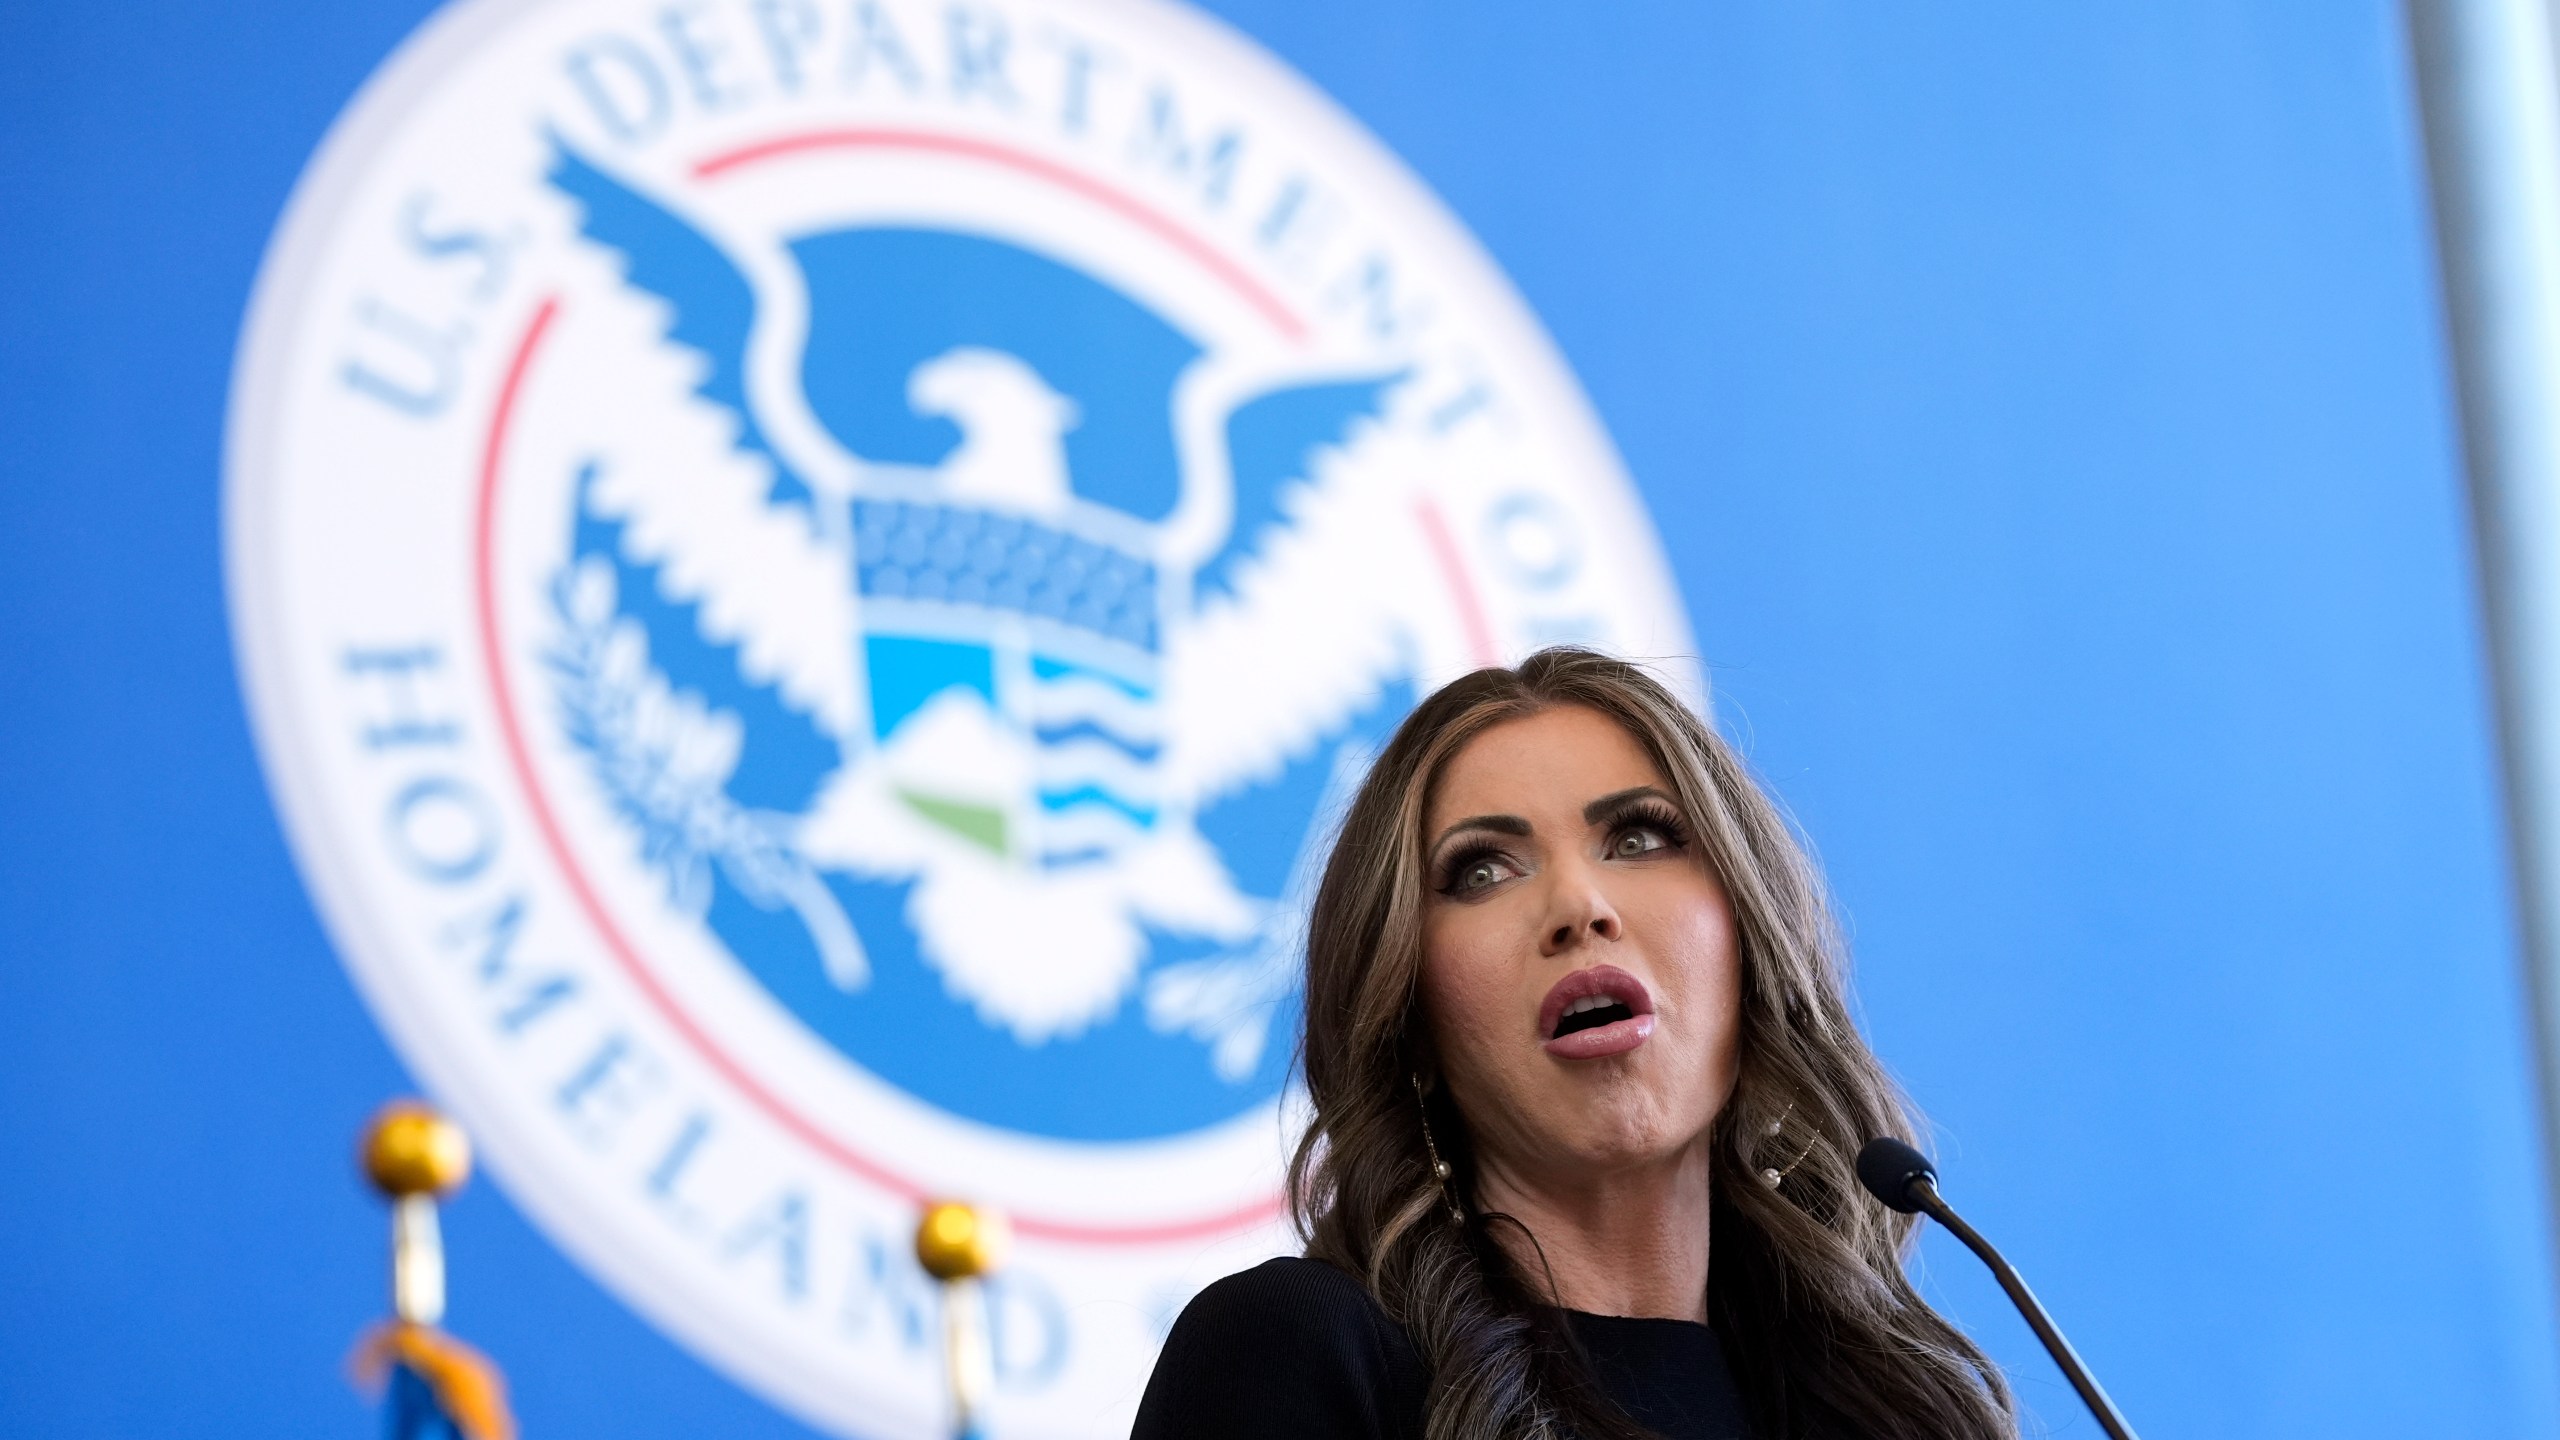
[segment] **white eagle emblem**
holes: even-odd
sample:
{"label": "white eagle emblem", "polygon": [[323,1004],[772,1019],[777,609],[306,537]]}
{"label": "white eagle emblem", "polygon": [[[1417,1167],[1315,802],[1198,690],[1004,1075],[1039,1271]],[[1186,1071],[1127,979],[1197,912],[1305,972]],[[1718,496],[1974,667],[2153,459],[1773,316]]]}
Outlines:
{"label": "white eagle emblem", "polygon": [[1118,1023],[1185,1044],[1201,1075],[1236,1086],[1285,1064],[1270,1034],[1295,992],[1300,925],[1329,816],[1412,696],[1412,509],[1385,416],[1402,377],[1389,372],[1246,380],[1154,312],[1080,271],[1005,241],[953,231],[862,227],[754,244],[705,229],[561,146],[549,178],[632,291],[663,301],[661,346],[692,366],[659,429],[595,454],[582,470],[573,545],[553,589],[558,624],[547,655],[561,725],[675,897],[801,1015],[861,1061],[876,1063],[861,1037],[916,1017],[863,1017],[893,948],[938,979],[937,1000],[1019,1047],[1071,1046]]}

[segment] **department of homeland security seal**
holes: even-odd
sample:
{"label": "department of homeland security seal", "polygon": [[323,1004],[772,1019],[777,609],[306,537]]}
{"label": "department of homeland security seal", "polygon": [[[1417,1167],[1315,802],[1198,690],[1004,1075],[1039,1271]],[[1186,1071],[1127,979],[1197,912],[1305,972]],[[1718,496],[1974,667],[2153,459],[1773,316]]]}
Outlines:
{"label": "department of homeland security seal", "polygon": [[1302,81],[1214,22],[1152,0],[470,0],[431,21],[364,90],[306,174],[264,267],[235,380],[227,539],[237,639],[269,771],[301,860],[361,989],[409,1061],[483,1139],[501,1180],[557,1241],[649,1317],[762,1393],[848,1435],[927,1436],[942,1424],[930,1292],[904,1244],[922,1200],[951,1195],[1004,1208],[1025,1242],[993,1292],[1000,1434],[1119,1433],[1165,1326],[1200,1283],[1279,1249],[1301,919],[1331,820],[1374,749],[1420,693],[1464,670],[1564,639],[1665,658],[1690,647],[1657,540],[1576,386],[1494,266],[1395,160]]}

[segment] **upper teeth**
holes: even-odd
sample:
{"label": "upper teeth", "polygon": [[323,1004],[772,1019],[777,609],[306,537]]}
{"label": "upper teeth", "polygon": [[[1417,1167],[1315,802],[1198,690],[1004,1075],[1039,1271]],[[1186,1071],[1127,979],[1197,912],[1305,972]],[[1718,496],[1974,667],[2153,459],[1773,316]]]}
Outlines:
{"label": "upper teeth", "polygon": [[1621,1004],[1615,997],[1604,994],[1592,994],[1571,1002],[1562,1013],[1567,1017],[1588,1011]]}

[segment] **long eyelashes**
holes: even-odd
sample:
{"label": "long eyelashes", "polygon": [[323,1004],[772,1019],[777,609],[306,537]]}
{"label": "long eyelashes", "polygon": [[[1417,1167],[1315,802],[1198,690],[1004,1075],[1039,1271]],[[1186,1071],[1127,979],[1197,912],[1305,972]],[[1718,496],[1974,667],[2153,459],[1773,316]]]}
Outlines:
{"label": "long eyelashes", "polygon": [[1689,832],[1681,816],[1666,803],[1648,798],[1632,802],[1614,818],[1611,828],[1611,845],[1613,849],[1621,837],[1633,830],[1650,828],[1661,833],[1667,849],[1682,850],[1689,845]]}

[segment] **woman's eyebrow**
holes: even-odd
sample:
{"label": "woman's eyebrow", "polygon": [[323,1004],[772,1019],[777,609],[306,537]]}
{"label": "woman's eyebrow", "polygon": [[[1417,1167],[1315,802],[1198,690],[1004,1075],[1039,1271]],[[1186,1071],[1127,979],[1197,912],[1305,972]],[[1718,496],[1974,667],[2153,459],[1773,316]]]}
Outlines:
{"label": "woman's eyebrow", "polygon": [[1587,804],[1582,813],[1586,824],[1598,824],[1606,817],[1636,800],[1650,797],[1672,805],[1672,798],[1658,787],[1648,784],[1629,788],[1598,797]]}
{"label": "woman's eyebrow", "polygon": [[1524,819],[1515,815],[1492,814],[1464,818],[1447,827],[1433,843],[1432,851],[1435,856],[1447,843],[1451,837],[1469,830],[1489,831],[1510,835],[1525,837],[1534,833],[1531,825]]}

